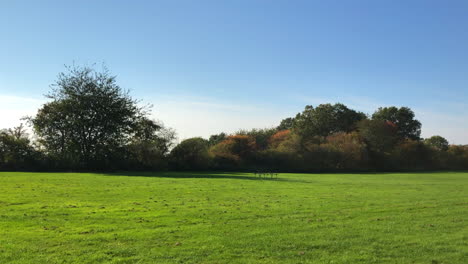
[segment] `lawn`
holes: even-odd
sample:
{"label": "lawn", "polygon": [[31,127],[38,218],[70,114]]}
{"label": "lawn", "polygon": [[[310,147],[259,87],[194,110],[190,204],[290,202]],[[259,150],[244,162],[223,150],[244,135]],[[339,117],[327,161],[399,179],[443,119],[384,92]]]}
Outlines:
{"label": "lawn", "polygon": [[261,180],[248,173],[134,173],[124,174],[46,173],[23,173],[1,172],[0,177],[0,263],[243,263],[468,263],[468,173],[351,174],[280,174],[278,179]]}

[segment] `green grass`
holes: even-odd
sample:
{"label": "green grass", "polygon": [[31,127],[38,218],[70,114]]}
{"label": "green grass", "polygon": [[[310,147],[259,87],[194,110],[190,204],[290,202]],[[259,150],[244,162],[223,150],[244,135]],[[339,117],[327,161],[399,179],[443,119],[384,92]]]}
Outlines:
{"label": "green grass", "polygon": [[120,175],[69,173],[16,173],[0,172],[0,263],[243,263],[468,263],[468,173],[361,174],[280,174],[278,180],[257,180],[251,174],[237,173],[167,173]]}

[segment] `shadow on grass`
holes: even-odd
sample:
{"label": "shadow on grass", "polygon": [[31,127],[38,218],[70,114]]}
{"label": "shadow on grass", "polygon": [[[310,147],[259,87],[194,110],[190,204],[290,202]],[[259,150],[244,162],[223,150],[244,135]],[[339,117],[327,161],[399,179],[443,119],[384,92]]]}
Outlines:
{"label": "shadow on grass", "polygon": [[258,177],[251,173],[244,173],[222,172],[115,172],[103,174],[105,175],[116,176],[139,177],[171,178],[185,178],[208,179],[227,179],[244,180],[267,181],[293,182],[300,182],[309,183],[311,182],[301,180],[281,178],[281,174],[279,174],[275,177],[271,178],[270,176],[264,177]]}

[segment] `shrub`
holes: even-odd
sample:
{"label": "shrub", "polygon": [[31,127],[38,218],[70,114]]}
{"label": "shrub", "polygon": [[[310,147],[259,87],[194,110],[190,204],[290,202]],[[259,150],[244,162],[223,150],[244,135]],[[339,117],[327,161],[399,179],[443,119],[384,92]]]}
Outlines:
{"label": "shrub", "polygon": [[423,143],[419,141],[411,140],[406,140],[396,147],[391,156],[393,162],[392,167],[398,170],[427,170],[434,169],[438,166],[434,163],[432,158],[433,156],[433,150]]}
{"label": "shrub", "polygon": [[4,130],[0,131],[0,170],[31,170],[38,169],[39,165],[42,160],[42,153],[33,148],[29,139],[24,131],[23,127],[22,125],[13,129]]}
{"label": "shrub", "polygon": [[211,147],[209,151],[213,157],[216,169],[228,169],[238,168],[241,166],[245,166],[249,164],[253,161],[254,155],[257,149],[255,140],[252,136],[244,135],[234,135],[226,137],[226,139],[215,145]]}
{"label": "shrub", "polygon": [[177,170],[205,170],[209,168],[211,162],[211,158],[208,151],[208,141],[199,137],[184,140],[173,149],[170,154],[171,167]]}
{"label": "shrub", "polygon": [[368,155],[365,144],[362,140],[357,133],[336,133],[326,138],[326,143],[320,145],[324,152],[329,154],[327,156],[330,160],[326,161],[330,169],[345,170],[361,170],[367,167],[368,161]]}
{"label": "shrub", "polygon": [[436,135],[424,140],[424,143],[431,147],[440,151],[447,151],[449,148],[449,143],[445,138]]}

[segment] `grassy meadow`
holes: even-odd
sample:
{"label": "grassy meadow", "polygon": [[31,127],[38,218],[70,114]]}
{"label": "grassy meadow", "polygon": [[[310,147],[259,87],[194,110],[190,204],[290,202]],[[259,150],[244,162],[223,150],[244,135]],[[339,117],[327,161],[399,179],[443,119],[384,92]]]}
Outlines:
{"label": "grassy meadow", "polygon": [[146,173],[98,174],[74,173],[34,173],[0,172],[0,263],[267,263],[468,263],[468,173],[348,174],[280,174],[278,179],[261,180],[248,173]]}

